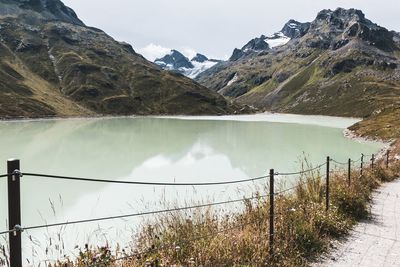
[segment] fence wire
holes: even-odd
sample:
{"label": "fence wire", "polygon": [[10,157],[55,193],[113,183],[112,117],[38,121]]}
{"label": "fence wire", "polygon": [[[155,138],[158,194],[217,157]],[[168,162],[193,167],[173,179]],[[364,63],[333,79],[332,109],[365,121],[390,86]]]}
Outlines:
{"label": "fence wire", "polygon": [[[24,227],[20,230],[31,230],[43,228],[48,228],[52,227],[69,225],[93,222],[110,220],[127,218],[134,217],[138,217],[148,215],[152,215],[172,212],[179,211],[194,209],[199,208],[209,207],[234,203],[264,198],[270,195],[259,195],[254,197],[223,201],[219,202],[215,202],[206,204],[202,204],[190,206],[167,209],[155,211],[143,212],[130,214],[111,216],[98,218],[88,219],[82,220],[70,221],[59,223],[47,224],[34,226]],[[6,231],[0,233],[4,234],[16,231],[15,229]]]}
{"label": "fence wire", "polygon": [[[58,179],[80,181],[88,182],[111,183],[117,184],[140,185],[165,186],[202,186],[223,185],[243,183],[247,182],[251,182],[265,179],[269,177],[269,175],[260,176],[247,179],[236,180],[226,181],[210,182],[198,183],[175,183],[155,182],[133,181],[125,181],[106,179],[98,179],[83,177],[62,176],[56,175],[41,174],[25,172],[22,175],[26,176]],[[287,173],[280,173],[278,172],[274,174],[277,176],[282,176],[297,175],[307,173],[316,170],[327,164],[323,163],[314,168],[297,172]]]}
{"label": "fence wire", "polygon": [[320,177],[315,177],[313,178],[308,178],[306,181],[299,183],[296,185],[286,189],[277,192],[273,195],[281,195],[288,192],[303,186],[310,182],[310,181],[314,182],[318,180],[318,179],[322,181],[326,178]]}
{"label": "fence wire", "polygon": [[221,185],[236,184],[240,183],[251,182],[266,179],[268,175],[252,178],[239,180],[223,181],[215,182],[193,183],[176,183],[154,182],[132,181],[125,181],[105,179],[98,179],[79,177],[71,177],[65,176],[51,175],[31,173],[23,173],[24,177],[25,176],[48,178],[79,181],[89,182],[110,183],[116,184],[135,185],[140,185],[163,186],[204,186]]}
{"label": "fence wire", "polygon": [[8,230],[0,232],[0,235],[7,234],[14,232],[16,231],[13,229],[12,230]]}
{"label": "fence wire", "polygon": [[333,159],[331,159],[331,161],[337,164],[342,165],[348,165],[347,161],[346,163],[345,163],[338,161],[337,161]]}
{"label": "fence wire", "polygon": [[280,173],[280,172],[275,173],[275,176],[284,176],[299,175],[311,172],[321,168],[322,167],[326,165],[326,163],[322,163],[324,164],[321,164],[315,167],[310,169],[297,172],[284,173]]}

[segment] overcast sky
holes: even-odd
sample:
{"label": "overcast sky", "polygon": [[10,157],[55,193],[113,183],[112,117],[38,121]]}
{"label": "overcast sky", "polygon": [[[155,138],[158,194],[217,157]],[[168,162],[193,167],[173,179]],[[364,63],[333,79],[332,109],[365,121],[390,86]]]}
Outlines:
{"label": "overcast sky", "polygon": [[241,47],[251,39],[262,34],[271,34],[280,30],[289,19],[294,19],[304,22],[313,20],[321,9],[334,9],[338,7],[361,9],[373,21],[391,30],[400,31],[400,0],[111,0],[62,0],[65,4],[73,8],[78,15],[87,25],[99,28],[118,40],[130,43],[136,51],[141,53],[151,60],[172,48],[179,50],[189,57],[198,52],[214,58],[228,58],[235,47]]}

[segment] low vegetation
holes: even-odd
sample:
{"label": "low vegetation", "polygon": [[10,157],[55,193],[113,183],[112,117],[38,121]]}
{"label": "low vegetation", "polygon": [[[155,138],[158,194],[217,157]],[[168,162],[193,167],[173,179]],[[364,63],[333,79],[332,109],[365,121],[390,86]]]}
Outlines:
{"label": "low vegetation", "polygon": [[[400,110],[399,106],[394,108],[390,108],[383,110],[378,114],[372,116],[350,127],[350,129],[354,131],[359,135],[364,137],[380,139],[388,140],[392,139],[396,139],[400,140],[400,122],[398,118],[400,117]],[[400,148],[400,146],[398,144],[397,146]]]}
{"label": "low vegetation", "polygon": [[135,241],[135,247],[130,251],[119,250],[115,253],[106,247],[97,248],[87,246],[81,250],[78,259],[59,261],[55,266],[262,266],[266,263],[275,266],[307,266],[320,255],[328,250],[332,241],[345,235],[358,220],[368,219],[370,212],[370,204],[373,191],[382,183],[394,180],[400,174],[400,163],[393,163],[387,170],[382,161],[373,170],[365,168],[362,176],[359,170],[352,170],[350,185],[346,174],[339,170],[332,170],[331,174],[329,211],[326,211],[326,189],[325,174],[315,171],[301,176],[293,190],[283,192],[275,196],[275,244],[273,248],[273,255],[269,255],[269,198],[265,198],[263,190],[269,191],[268,187],[259,191],[254,199],[243,201],[241,209],[235,213],[227,206],[218,209],[213,207],[181,212],[174,212],[158,216],[156,220],[145,222]]}

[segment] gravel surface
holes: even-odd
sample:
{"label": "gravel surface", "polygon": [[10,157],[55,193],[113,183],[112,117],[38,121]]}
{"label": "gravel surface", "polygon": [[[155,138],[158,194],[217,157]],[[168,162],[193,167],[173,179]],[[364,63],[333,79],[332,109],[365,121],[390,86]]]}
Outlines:
{"label": "gravel surface", "polygon": [[338,243],[336,249],[329,255],[325,256],[321,263],[312,264],[315,266],[352,266],[400,266],[400,180],[385,184],[374,193],[372,207],[371,206],[372,219],[358,224],[346,239]]}

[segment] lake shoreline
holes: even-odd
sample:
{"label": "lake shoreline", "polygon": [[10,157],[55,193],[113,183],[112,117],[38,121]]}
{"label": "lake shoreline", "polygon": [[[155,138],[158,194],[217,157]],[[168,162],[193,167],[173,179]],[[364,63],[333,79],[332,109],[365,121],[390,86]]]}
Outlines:
{"label": "lake shoreline", "polygon": [[[365,120],[363,118],[353,117],[347,117],[324,115],[317,115],[289,113],[278,113],[266,111],[263,112],[248,114],[222,115],[186,115],[182,114],[172,115],[163,114],[145,115],[102,115],[80,116],[53,116],[32,118],[28,117],[12,118],[0,118],[0,122],[29,122],[52,121],[75,120],[87,120],[94,119],[96,120],[122,118],[154,118],[177,119],[220,120],[245,121],[253,121],[255,120],[244,119],[239,119],[244,117],[267,116],[286,116],[294,118],[317,118],[322,119],[326,118],[331,119],[343,119],[354,120],[354,123],[343,128],[343,136],[354,141],[361,142],[369,142],[382,144],[383,148],[377,153],[376,157],[381,158],[384,156],[387,150],[400,151],[400,139],[394,139],[386,140],[381,138],[361,136],[349,128],[359,121]],[[266,120],[261,118],[260,120],[256,120],[255,121],[278,122],[304,124],[317,125],[327,127],[335,127],[328,124],[310,123],[306,123],[293,120],[289,121],[281,120]],[[398,158],[400,154],[396,154]]]}
{"label": "lake shoreline", "polygon": [[[368,142],[379,143],[384,145],[379,154],[382,153],[391,147],[396,140],[386,140],[378,138],[374,138],[364,137],[349,129],[352,126],[356,123],[363,120],[363,118],[351,117],[345,117],[325,115],[316,115],[288,113],[278,113],[266,111],[264,112],[249,114],[225,115],[167,115],[163,114],[159,115],[119,115],[115,116],[113,115],[81,116],[65,117],[55,116],[32,118],[27,117],[15,118],[0,118],[0,122],[30,122],[53,121],[76,120],[91,120],[89,119],[98,120],[106,119],[127,118],[163,118],[168,119],[213,120],[251,121],[257,121],[289,123],[304,124],[316,125],[326,127],[331,127],[338,128],[328,124],[320,123],[305,123],[300,120],[305,118],[326,119],[339,119],[354,120],[353,124],[348,124],[344,127],[338,127],[344,129],[343,132],[344,137],[345,137],[358,142]],[[263,118],[255,119],[256,116],[287,117],[290,119],[273,120]],[[296,122],[295,118],[300,119]]]}
{"label": "lake shoreline", "polygon": [[[383,146],[375,156],[380,159],[383,158],[388,150],[395,151],[400,151],[399,140],[393,139],[387,140],[375,137],[375,138],[358,135],[355,131],[349,129],[356,123],[363,120],[363,118],[322,115],[299,114],[293,113],[278,113],[265,111],[263,112],[248,114],[222,115],[168,115],[164,114],[144,115],[103,115],[81,116],[68,116],[64,117],[58,116],[53,116],[33,118],[26,117],[16,118],[0,118],[0,122],[30,122],[53,121],[76,120],[103,120],[121,118],[162,118],[167,119],[214,120],[243,121],[249,121],[290,123],[301,124],[316,125],[324,127],[343,128],[343,136],[357,142],[365,143],[377,143],[383,145]],[[355,120],[350,124],[346,124],[345,127],[341,127],[333,126],[328,123],[308,122],[301,121],[305,118],[316,119],[326,119]],[[265,118],[266,115],[275,118],[282,118],[276,120]],[[392,157],[399,157],[400,154],[396,154]],[[257,116],[261,118],[255,119],[253,118]]]}
{"label": "lake shoreline", "polygon": [[[386,140],[379,138],[371,138],[358,135],[357,133],[349,129],[352,126],[356,123],[363,120],[363,118],[334,116],[326,115],[316,115],[288,113],[278,113],[266,111],[257,113],[249,114],[223,115],[168,115],[164,114],[156,115],[158,114],[150,115],[105,115],[83,116],[68,116],[64,117],[56,116],[41,117],[35,118],[24,117],[18,118],[0,118],[0,122],[30,122],[53,121],[76,120],[97,120],[121,118],[163,118],[168,119],[213,120],[252,121],[258,121],[288,123],[303,124],[316,125],[326,127],[343,128],[343,136],[354,141],[361,142],[370,142],[382,144],[384,147],[377,153],[377,157],[381,158],[387,150],[393,147],[393,150],[397,150],[396,144],[396,140]],[[308,123],[301,120],[305,118],[316,119],[338,119],[355,120],[344,127],[337,127],[333,126],[328,123],[316,123],[314,122]],[[265,116],[268,116],[276,118],[280,117],[281,119],[276,120],[265,118]],[[253,119],[259,115],[260,119]]]}
{"label": "lake shoreline", "polygon": [[[371,138],[363,136],[358,135],[357,133],[347,128],[343,132],[344,137],[345,137],[357,142],[369,142],[382,144],[384,146],[374,155],[376,159],[382,159],[387,156],[386,155],[387,151],[395,151],[398,149],[396,139],[386,140],[379,138]],[[396,157],[396,154],[391,156]]]}
{"label": "lake shoreline", "polygon": [[0,118],[0,122],[27,122],[61,120],[75,120],[98,119],[128,118],[174,118],[179,119],[186,118],[190,119],[197,118],[201,119],[206,118],[213,118],[219,120],[238,120],[240,121],[239,117],[264,116],[283,116],[302,117],[317,118],[342,119],[362,121],[362,118],[352,117],[331,116],[327,115],[318,115],[287,113],[263,112],[259,113],[245,114],[221,115],[188,115],[182,114],[170,115],[164,114],[142,115],[106,115],[84,116],[59,116],[37,117]]}

